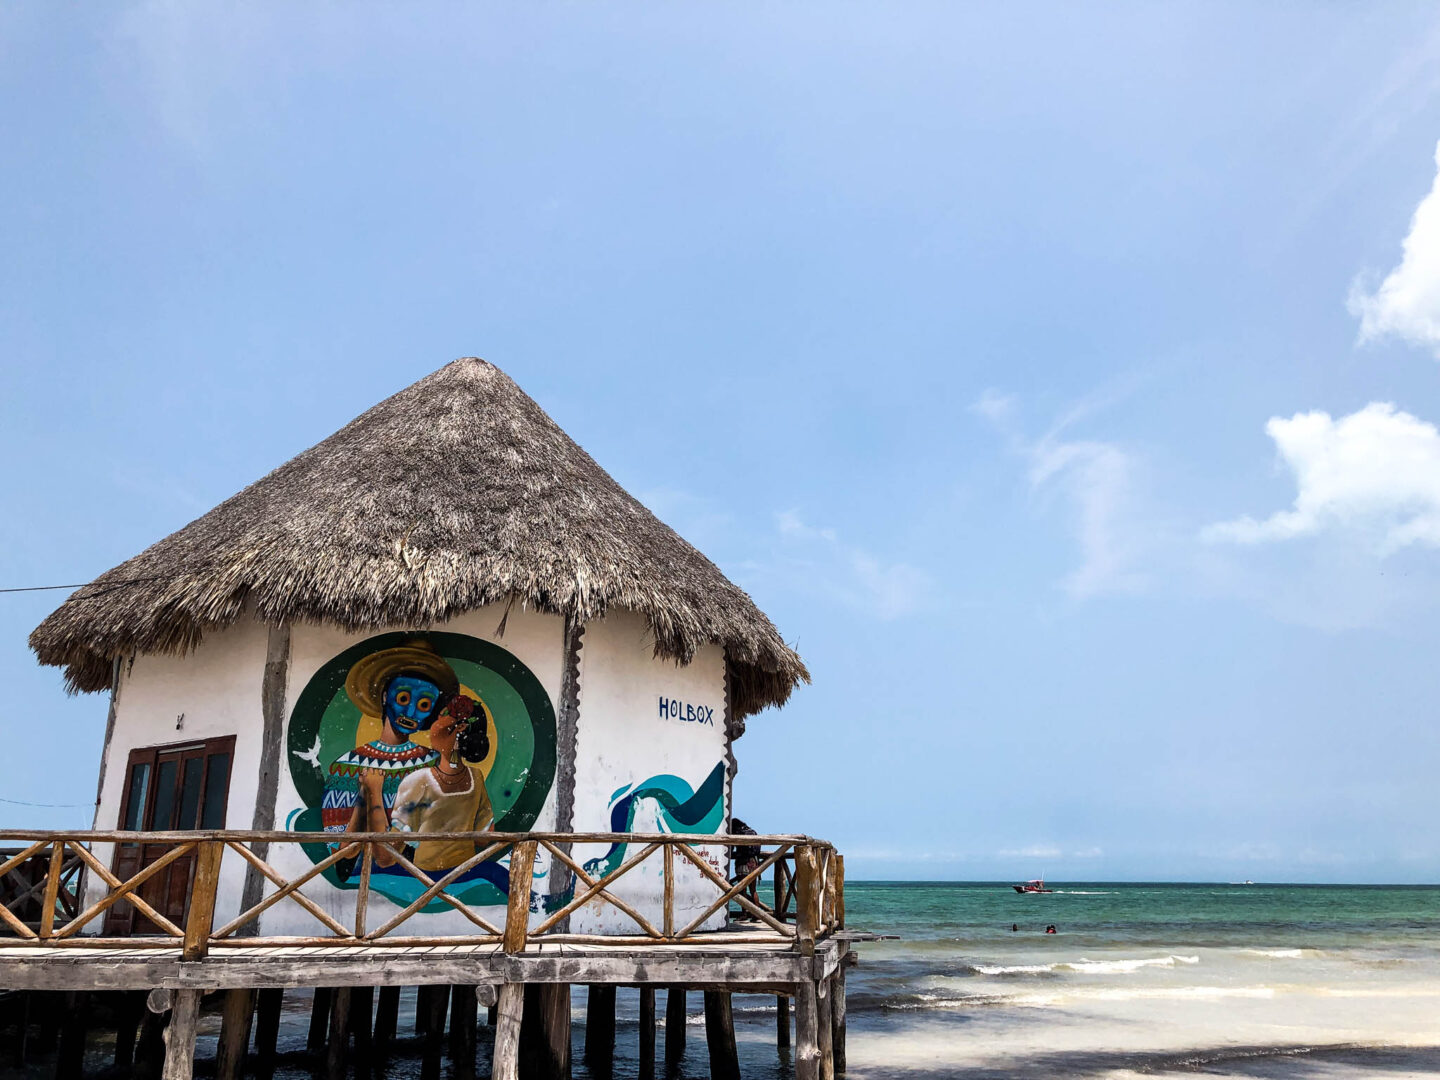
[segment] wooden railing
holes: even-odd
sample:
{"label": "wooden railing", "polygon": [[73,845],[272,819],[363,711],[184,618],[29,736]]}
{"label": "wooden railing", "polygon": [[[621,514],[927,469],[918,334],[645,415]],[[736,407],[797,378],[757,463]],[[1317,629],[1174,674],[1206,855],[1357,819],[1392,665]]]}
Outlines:
{"label": "wooden railing", "polygon": [[[396,833],[302,833],[267,831],[123,832],[54,832],[3,830],[0,841],[26,844],[0,855],[0,934],[14,935],[8,941],[46,947],[73,945],[180,948],[184,959],[197,961],[219,946],[341,946],[493,943],[514,954],[541,943],[616,945],[685,943],[703,940],[703,926],[734,904],[759,925],[741,931],[731,924],[725,941],[786,943],[803,953],[844,924],[843,860],[829,843],[804,836],[596,833],[425,833],[424,841],[472,843],[476,853],[446,872],[426,872],[408,858]],[[450,888],[478,864],[509,856],[509,887],[503,918],[494,917],[499,904],[480,908],[453,895]],[[385,860],[424,887],[418,896],[373,927],[371,914],[376,853],[382,847]],[[260,898],[217,927],[216,906],[225,860],[239,860],[257,888],[244,891]],[[298,905],[326,929],[322,936],[258,936],[260,916],[278,904]],[[637,932],[621,936],[569,933],[569,917],[592,903],[616,909],[634,923]],[[469,932],[413,936],[395,932],[437,900],[458,912],[474,927]],[[627,900],[614,892],[617,882],[650,860],[661,862],[662,902]],[[96,922],[123,902],[154,926],[152,935],[95,934]],[[322,845],[329,852],[289,878],[271,865],[271,849],[280,845]],[[128,878],[121,880],[95,852],[96,845],[141,845],[149,860]],[[184,873],[184,916],[159,910],[166,902],[143,888],[172,866]],[[696,848],[747,848],[759,853],[755,865],[731,881]],[[354,860],[360,874],[355,888],[326,887],[325,905],[302,890],[344,860]],[[623,861],[598,877],[573,855],[576,846],[625,844]],[[550,861],[551,910],[531,915],[535,860],[543,853]],[[677,912],[676,889],[681,866],[687,869],[689,906]],[[756,887],[769,872],[773,883],[774,905],[759,901]],[[103,886],[88,905],[82,874],[92,874]],[[343,920],[335,915],[337,899],[354,897],[353,910]],[[697,883],[714,889],[713,899],[694,902]],[[26,918],[23,907],[38,898],[38,918]]]}

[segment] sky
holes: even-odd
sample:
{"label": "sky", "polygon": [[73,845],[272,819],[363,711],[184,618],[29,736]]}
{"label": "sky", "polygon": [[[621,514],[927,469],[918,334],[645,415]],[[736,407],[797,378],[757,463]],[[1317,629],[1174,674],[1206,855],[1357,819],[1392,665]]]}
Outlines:
{"label": "sky", "polygon": [[[814,679],[785,708],[755,716],[737,750],[736,812],[760,831],[814,833],[840,845],[850,878],[1436,881],[1440,577],[1440,14],[1431,4],[745,5],[148,4],[7,4],[0,13],[0,587],[82,583],[184,524],[394,392],[458,356],[480,355],[502,367],[619,481],[746,588],[808,662]],[[25,638],[65,593],[0,593],[0,672],[12,695],[1,715],[0,819],[16,827],[88,827],[106,711],[104,695],[66,697],[58,669],[37,667]]]}

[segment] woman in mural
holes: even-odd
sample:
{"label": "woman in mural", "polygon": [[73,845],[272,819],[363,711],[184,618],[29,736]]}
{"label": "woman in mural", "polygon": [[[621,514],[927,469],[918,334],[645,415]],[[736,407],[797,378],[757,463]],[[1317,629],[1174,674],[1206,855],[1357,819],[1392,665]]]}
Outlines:
{"label": "woman in mural", "polygon": [[[392,813],[392,828],[422,833],[431,832],[480,832],[492,827],[494,814],[479,765],[489,753],[488,720],[483,704],[459,693],[430,727],[430,745],[438,754],[438,760],[429,768],[408,773],[399,785]],[[416,844],[415,864],[425,871],[451,869],[475,854],[478,848],[474,841],[420,841]],[[385,857],[377,854],[377,862],[386,863]]]}

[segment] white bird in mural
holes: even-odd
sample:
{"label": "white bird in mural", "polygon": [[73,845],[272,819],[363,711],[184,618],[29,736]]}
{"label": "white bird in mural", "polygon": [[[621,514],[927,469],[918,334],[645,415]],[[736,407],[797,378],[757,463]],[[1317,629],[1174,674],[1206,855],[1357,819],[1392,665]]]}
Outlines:
{"label": "white bird in mural", "polygon": [[308,752],[292,751],[293,755],[304,761],[308,761],[318,770],[320,769],[319,754],[321,747],[321,740],[317,734],[313,747]]}

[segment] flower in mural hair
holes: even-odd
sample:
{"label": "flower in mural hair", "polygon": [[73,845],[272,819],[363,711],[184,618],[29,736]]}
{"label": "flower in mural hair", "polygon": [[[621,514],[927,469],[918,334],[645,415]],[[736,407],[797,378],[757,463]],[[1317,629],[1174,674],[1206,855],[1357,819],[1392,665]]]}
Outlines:
{"label": "flower in mural hair", "polygon": [[469,720],[474,713],[476,702],[471,698],[461,693],[447,706],[445,711],[456,720]]}

